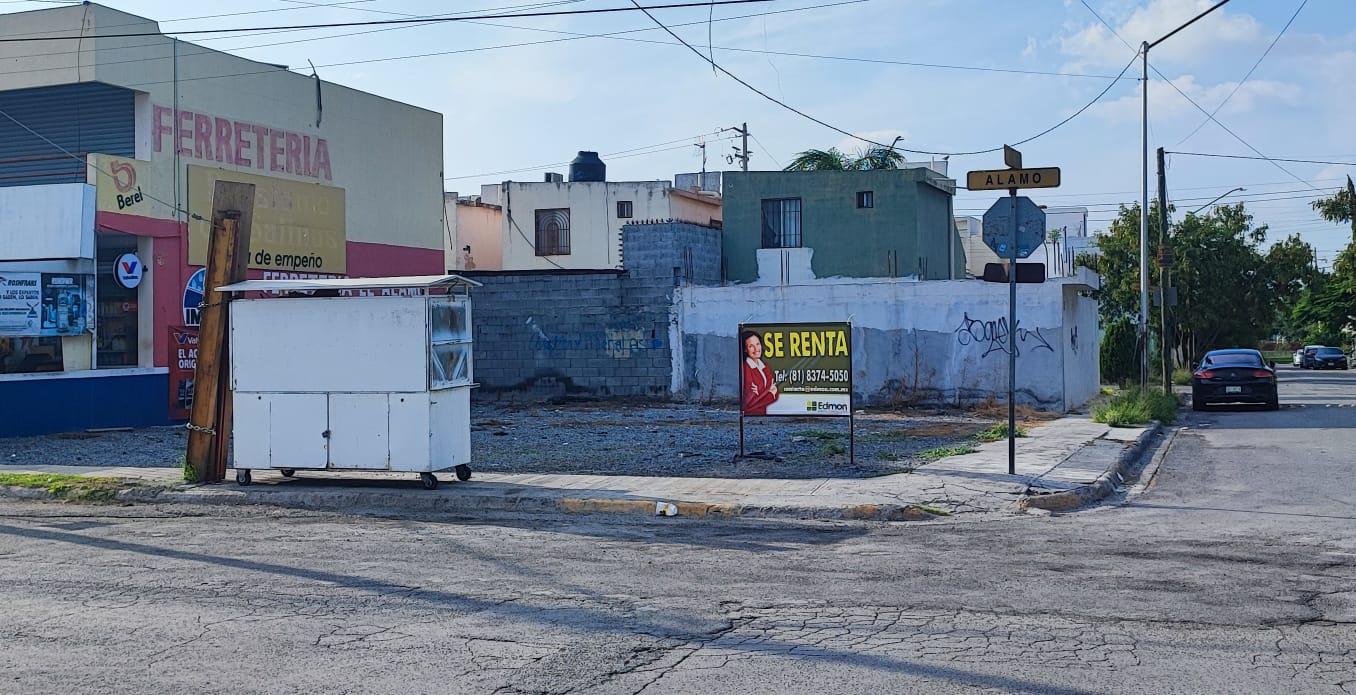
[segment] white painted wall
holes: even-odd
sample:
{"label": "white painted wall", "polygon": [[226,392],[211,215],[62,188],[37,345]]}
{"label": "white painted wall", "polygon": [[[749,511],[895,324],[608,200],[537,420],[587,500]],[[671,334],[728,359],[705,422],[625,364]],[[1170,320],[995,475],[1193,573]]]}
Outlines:
{"label": "white painted wall", "polygon": [[0,187],[0,261],[14,261],[44,259],[93,259],[95,242],[94,230],[95,190],[93,186],[79,183]]}
{"label": "white painted wall", "polygon": [[[442,194],[442,114],[326,82],[322,83],[323,115],[317,115],[315,82],[307,76],[164,36],[86,39],[78,58],[72,47],[56,50],[51,43],[0,43],[0,60],[5,66],[0,88],[6,90],[95,80],[136,90],[137,155],[153,162],[152,173],[138,182],[146,192],[182,205],[186,198],[185,165],[195,164],[337,186],[346,189],[348,240],[433,249],[443,249]],[[176,156],[174,131],[156,138],[155,107],[176,108],[183,110],[240,123],[326,141],[330,160],[329,177],[258,167],[254,156],[250,167],[216,159],[214,152],[200,158],[190,145],[190,156]],[[95,4],[83,4],[5,15],[0,37],[34,33],[74,33],[83,25],[87,34],[159,31],[157,22]]]}
{"label": "white painted wall", "polygon": [[[917,282],[897,279],[835,279],[783,285],[684,286],[676,289],[671,337],[674,353],[673,394],[692,399],[735,398],[738,380],[736,331],[739,323],[849,321],[853,324],[854,392],[869,405],[918,401],[967,402],[1007,397],[1007,286],[971,280]],[[1078,278],[1018,288],[1018,401],[1061,412],[1077,406],[1097,391],[1096,302],[1077,296],[1077,290],[1097,281],[1087,271]],[[1078,325],[1079,349],[1075,352],[1069,340],[1072,325]]]}
{"label": "white painted wall", "polygon": [[[681,202],[674,204],[671,185],[665,181],[638,182],[510,182],[482,188],[482,201],[502,205],[504,210],[501,231],[503,270],[585,269],[612,269],[622,267],[621,248],[621,229],[627,222],[649,220],[680,220],[705,225],[712,219],[720,219],[720,200],[713,197],[707,202],[685,194]],[[571,254],[545,257],[535,254],[535,210],[567,208],[571,211]],[[631,201],[632,217],[623,219],[617,216],[618,201]]]}

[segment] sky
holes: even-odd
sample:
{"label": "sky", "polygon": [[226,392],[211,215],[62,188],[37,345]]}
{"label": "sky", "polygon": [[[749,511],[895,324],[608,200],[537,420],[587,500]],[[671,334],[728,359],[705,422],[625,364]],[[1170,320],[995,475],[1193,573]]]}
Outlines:
{"label": "sky", "polygon": [[[774,0],[763,3],[655,11],[655,17],[727,70],[775,98],[854,135],[915,150],[962,153],[1029,139],[1105,95],[1070,122],[1020,147],[1028,166],[1061,166],[1062,187],[1028,192],[1041,205],[1087,205],[1092,231],[1105,228],[1120,204],[1138,200],[1141,176],[1141,95],[1138,60],[1117,80],[1142,40],[1153,41],[1212,4],[1205,0]],[[446,189],[472,195],[484,184],[507,180],[539,180],[544,171],[564,171],[578,149],[602,152],[611,180],[660,180],[702,168],[698,139],[706,141],[707,170],[734,169],[730,128],[746,122],[753,135],[751,169],[780,169],[797,152],[811,148],[858,149],[867,145],[773,103],[713,68],[638,12],[412,26],[330,29],[248,37],[194,36],[188,40],[309,73],[308,60],[317,64],[322,78],[443,113]],[[1356,162],[1356,3],[1349,0],[1235,0],[1151,50],[1150,92],[1150,150]],[[1315,246],[1325,266],[1351,238],[1350,228],[1321,221],[1308,204],[1356,175],[1353,165],[1289,163],[1170,154],[1165,177],[1177,217],[1238,186],[1223,202],[1246,201],[1256,223],[1270,226],[1269,243],[1296,233]],[[193,0],[108,0],[103,4],[160,21],[164,33],[230,27],[368,20],[458,12],[516,11],[534,0]],[[965,170],[1003,167],[1001,153],[950,156],[950,175],[963,180]],[[998,194],[957,191],[956,213],[979,216]],[[554,11],[626,6],[627,0],[538,0]],[[51,7],[53,3],[4,1],[0,13]],[[1177,90],[1216,116],[1213,123]],[[605,39],[589,34],[629,32]]]}

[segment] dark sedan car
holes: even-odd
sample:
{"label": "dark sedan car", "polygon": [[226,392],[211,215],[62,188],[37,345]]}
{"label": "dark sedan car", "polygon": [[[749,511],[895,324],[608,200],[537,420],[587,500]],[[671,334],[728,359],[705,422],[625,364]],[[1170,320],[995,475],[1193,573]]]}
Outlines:
{"label": "dark sedan car", "polygon": [[1318,347],[1309,358],[1310,367],[1314,369],[1348,369],[1348,358],[1339,348],[1333,347]]}
{"label": "dark sedan car", "polygon": [[1192,398],[1194,410],[1203,410],[1206,405],[1228,403],[1256,403],[1265,405],[1267,409],[1274,410],[1279,407],[1276,374],[1273,366],[1267,362],[1259,351],[1250,349],[1225,349],[1208,352],[1202,359],[1192,378]]}

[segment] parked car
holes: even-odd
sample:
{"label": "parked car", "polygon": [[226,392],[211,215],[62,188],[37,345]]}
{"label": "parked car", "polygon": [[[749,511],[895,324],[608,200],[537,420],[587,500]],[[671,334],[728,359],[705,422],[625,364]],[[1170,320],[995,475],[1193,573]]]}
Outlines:
{"label": "parked car", "polygon": [[1274,363],[1268,363],[1260,352],[1254,349],[1222,349],[1211,351],[1205,354],[1192,376],[1192,398],[1193,410],[1203,410],[1207,405],[1225,403],[1261,403],[1269,410],[1279,409],[1278,390]]}
{"label": "parked car", "polygon": [[1292,366],[1297,367],[1301,367],[1303,363],[1303,357],[1304,351],[1302,348],[1295,351],[1292,356]]}
{"label": "parked car", "polygon": [[1340,348],[1324,346],[1316,349],[1311,358],[1311,367],[1315,369],[1340,369],[1345,370],[1349,368],[1349,361],[1347,355],[1343,353]]}
{"label": "parked car", "polygon": [[1313,367],[1312,359],[1317,350],[1324,346],[1318,345],[1306,345],[1303,349],[1303,353],[1301,359],[1301,368],[1308,369],[1312,369]]}

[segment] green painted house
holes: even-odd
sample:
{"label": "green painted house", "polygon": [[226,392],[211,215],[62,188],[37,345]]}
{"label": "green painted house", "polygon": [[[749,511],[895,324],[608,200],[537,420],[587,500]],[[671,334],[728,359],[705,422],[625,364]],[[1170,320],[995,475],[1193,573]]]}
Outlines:
{"label": "green painted house", "polygon": [[787,172],[783,171],[725,172],[723,186],[724,212],[723,252],[726,280],[744,283],[758,279],[758,249],[813,248],[811,267],[815,277],[918,277],[922,279],[965,278],[965,255],[953,221],[954,181],[926,167],[899,170]]}

